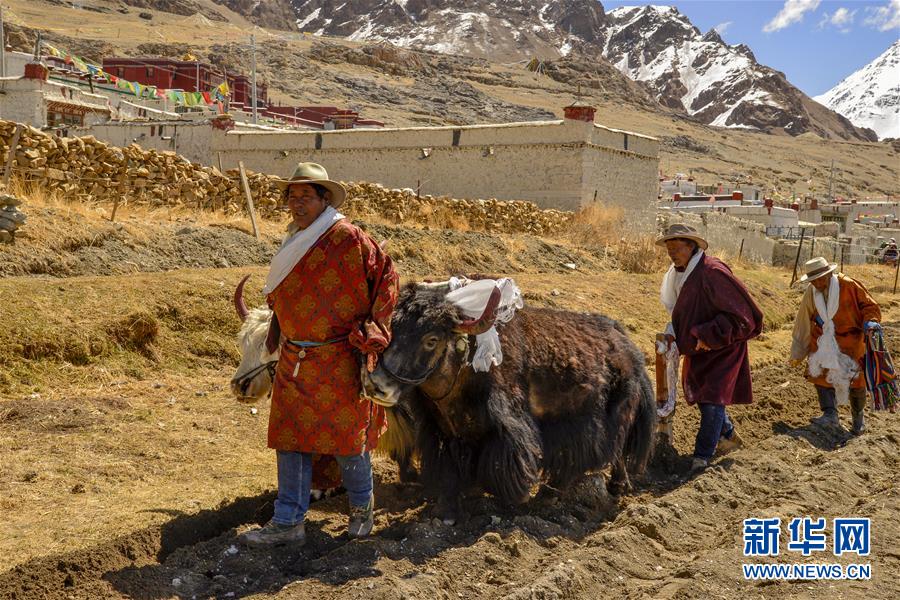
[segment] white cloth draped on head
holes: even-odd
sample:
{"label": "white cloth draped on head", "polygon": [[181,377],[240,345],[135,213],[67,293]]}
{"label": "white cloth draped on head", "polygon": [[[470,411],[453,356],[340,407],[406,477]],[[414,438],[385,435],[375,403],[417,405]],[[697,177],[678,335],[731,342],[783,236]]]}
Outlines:
{"label": "white cloth draped on head", "polygon": [[833,386],[838,405],[848,404],[850,385],[859,373],[859,366],[858,362],[840,351],[836,339],[833,318],[839,308],[840,286],[838,277],[832,273],[829,280],[827,304],[822,292],[817,289],[813,289],[813,297],[817,312],[823,321],[822,335],[817,339],[817,351],[808,357],[809,374],[813,377],[820,377],[823,370],[827,370],[826,381]]}
{"label": "white cloth draped on head", "polygon": [[[660,300],[671,316],[681,290],[685,282],[697,265],[704,254],[703,250],[699,249],[692,257],[683,272],[676,271],[674,264],[670,266],[663,279],[660,291]],[[657,413],[660,418],[666,417],[674,410],[679,380],[679,366],[680,356],[677,346],[674,342],[657,348],[658,353],[666,355],[666,374],[668,393],[667,401],[662,407],[658,407]],[[674,329],[671,320],[666,326],[665,333],[674,338]]]}
{"label": "white cloth draped on head", "polygon": [[297,232],[285,239],[281,247],[270,263],[270,268],[263,291],[266,295],[274,291],[277,287],[290,273],[297,264],[316,242],[338,221],[345,218],[343,214],[339,213],[335,208],[328,206],[310,226]]}
{"label": "white cloth draped on head", "polygon": [[473,370],[480,372],[488,372],[492,365],[499,366],[503,359],[502,349],[496,325],[511,321],[516,311],[525,305],[520,291],[512,278],[488,279],[474,281],[466,278],[451,278],[449,282],[451,291],[445,296],[446,300],[456,306],[465,317],[474,318],[481,316],[494,289],[499,288],[501,292],[501,298],[494,324],[489,330],[476,336],[476,348],[472,363]]}

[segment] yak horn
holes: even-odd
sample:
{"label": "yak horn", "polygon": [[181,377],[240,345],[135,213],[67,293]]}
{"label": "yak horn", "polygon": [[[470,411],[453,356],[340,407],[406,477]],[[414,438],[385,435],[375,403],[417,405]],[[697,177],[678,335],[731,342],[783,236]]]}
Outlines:
{"label": "yak horn", "polygon": [[234,294],[234,304],[238,315],[242,321],[245,321],[249,314],[249,311],[243,298],[243,291],[245,284],[250,277],[250,275],[246,275],[239,283]]}
{"label": "yak horn", "polygon": [[499,306],[501,298],[501,291],[499,287],[495,287],[481,316],[477,318],[464,321],[457,325],[454,329],[455,332],[471,335],[477,335],[485,332],[493,326],[497,316],[497,310]]}

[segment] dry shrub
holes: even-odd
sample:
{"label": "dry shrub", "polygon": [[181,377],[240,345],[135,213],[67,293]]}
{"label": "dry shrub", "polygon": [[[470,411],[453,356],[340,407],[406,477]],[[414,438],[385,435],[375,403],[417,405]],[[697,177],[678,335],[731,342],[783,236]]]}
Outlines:
{"label": "dry shrub", "polygon": [[652,273],[661,271],[668,266],[669,261],[664,251],[655,244],[655,236],[636,232],[628,223],[623,209],[602,204],[598,202],[587,205],[577,212],[569,228],[561,236],[578,246],[600,254],[607,258],[615,269],[633,273]]}
{"label": "dry shrub", "polygon": [[154,315],[144,310],[136,310],[109,326],[109,334],[118,342],[126,347],[141,350],[147,349],[157,338],[159,331],[159,325]]}
{"label": "dry shrub", "polygon": [[421,214],[421,222],[432,228],[441,229],[452,229],[460,231],[468,231],[472,228],[467,216],[455,212],[444,206],[435,206],[423,205],[420,210]]}

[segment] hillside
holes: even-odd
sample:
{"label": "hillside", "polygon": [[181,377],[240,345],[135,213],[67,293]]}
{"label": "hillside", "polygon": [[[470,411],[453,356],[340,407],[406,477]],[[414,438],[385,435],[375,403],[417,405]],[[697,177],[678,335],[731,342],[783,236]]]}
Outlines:
{"label": "hillside", "polygon": [[[149,9],[153,20],[139,19],[136,8],[122,14],[117,3],[106,0],[86,0],[82,3],[105,11],[65,8],[47,0],[9,0],[6,15],[11,42],[17,49],[30,50],[37,27],[57,45],[96,59],[108,54],[179,56],[189,49],[205,60],[247,72],[250,65],[248,37],[254,30],[260,46],[258,57],[262,77],[270,84],[270,96],[281,102],[351,106],[392,126],[497,122],[562,116],[562,107],[572,102],[580,89],[584,99],[598,106],[597,121],[608,126],[661,137],[661,170],[667,174],[692,172],[703,183],[748,177],[782,199],[827,189],[831,160],[835,161],[835,194],[855,196],[896,194],[898,150],[889,144],[824,139],[811,132],[796,137],[766,135],[747,130],[710,127],[689,116],[661,108],[650,90],[624,76],[610,64],[572,56],[544,61],[541,74],[529,72],[523,63],[498,63],[484,59],[449,55],[259,29],[244,17],[210,0],[195,0],[204,11],[217,10],[227,21],[216,21]],[[808,111],[825,110],[808,101]]]}

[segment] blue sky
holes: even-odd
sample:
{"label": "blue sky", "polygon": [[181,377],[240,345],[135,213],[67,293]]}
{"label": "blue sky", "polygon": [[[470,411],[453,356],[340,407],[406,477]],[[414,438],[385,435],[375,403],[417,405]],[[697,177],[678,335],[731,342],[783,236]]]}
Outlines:
{"label": "blue sky", "polygon": [[[810,96],[821,94],[881,54],[900,37],[900,0],[681,0],[674,2],[655,0],[653,4],[676,6],[702,33],[716,27],[727,44],[745,43],[751,48],[759,62],[785,73],[789,81]],[[606,12],[621,6],[633,6],[652,2],[600,0]]]}

